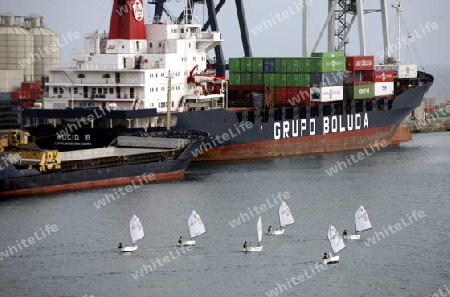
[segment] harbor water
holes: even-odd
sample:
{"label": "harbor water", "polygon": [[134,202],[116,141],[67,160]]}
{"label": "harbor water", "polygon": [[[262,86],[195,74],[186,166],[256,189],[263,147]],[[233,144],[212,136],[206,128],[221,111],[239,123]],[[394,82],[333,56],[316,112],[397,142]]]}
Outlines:
{"label": "harbor water", "polygon": [[[413,134],[413,140],[396,148],[385,148],[374,145],[371,149],[323,156],[307,156],[232,163],[206,164],[191,164],[183,181],[157,184],[134,185],[129,192],[119,187],[4,200],[0,201],[0,275],[1,296],[106,296],[220,296],[432,296],[450,289],[450,213],[449,204],[450,133]],[[345,229],[354,231],[354,214],[361,204],[369,214],[373,228],[362,233],[361,240],[345,241],[346,248],[340,252],[340,264],[320,266],[322,254],[331,251],[327,236],[328,226],[333,224],[340,233]],[[193,209],[200,215],[207,232],[196,238],[197,242],[193,248],[179,247],[177,243],[180,236],[189,238],[187,221]],[[138,242],[138,251],[128,254],[118,254],[117,243],[130,244],[129,223],[133,213],[139,217],[146,236]],[[278,208],[282,200],[288,204],[295,221],[281,236],[267,236],[267,226],[278,226]],[[259,214],[263,224],[262,252],[242,253],[242,243],[257,244],[256,225]]]}

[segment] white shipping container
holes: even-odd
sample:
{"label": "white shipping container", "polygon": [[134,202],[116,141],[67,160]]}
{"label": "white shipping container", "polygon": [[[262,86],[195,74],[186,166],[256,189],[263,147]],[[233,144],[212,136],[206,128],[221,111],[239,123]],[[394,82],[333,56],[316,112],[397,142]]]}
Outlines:
{"label": "white shipping container", "polygon": [[394,94],[394,82],[376,82],[374,83],[375,91],[375,96],[385,96]]}
{"label": "white shipping container", "polygon": [[329,87],[314,87],[310,88],[311,100],[313,102],[325,102],[338,101],[343,100],[343,86],[331,86]]}
{"label": "white shipping container", "polygon": [[398,66],[397,77],[400,78],[417,78],[417,65],[411,64],[409,65],[400,65]]}

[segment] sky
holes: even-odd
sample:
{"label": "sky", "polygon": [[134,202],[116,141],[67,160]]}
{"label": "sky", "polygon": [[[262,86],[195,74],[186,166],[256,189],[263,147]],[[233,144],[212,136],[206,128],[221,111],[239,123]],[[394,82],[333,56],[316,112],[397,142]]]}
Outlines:
{"label": "sky", "polygon": [[[253,56],[302,57],[302,18],[301,7],[305,3],[301,0],[243,0],[251,47]],[[450,40],[450,21],[447,8],[449,0],[402,0],[404,11],[402,16],[404,27],[402,34],[409,44],[404,43],[402,47],[401,59],[403,63],[413,63],[419,65],[450,64],[449,56]],[[82,36],[95,30],[108,31],[112,0],[79,0],[75,1],[61,0],[57,1],[43,0],[1,0],[0,13],[8,12],[20,15],[41,14],[44,18],[44,24],[57,34],[67,36],[76,32]],[[239,27],[236,14],[235,1],[229,0],[218,14],[219,29],[224,40],[223,49],[225,59],[232,57],[240,57],[244,55],[240,39]],[[367,55],[382,51],[381,17],[379,13],[366,14],[365,24]],[[327,15],[327,0],[309,0],[311,13],[310,29],[310,48],[314,45]],[[65,45],[61,50],[61,63],[68,65],[71,51],[82,47],[82,38],[68,40],[66,37],[66,42],[60,42]],[[350,43],[347,47],[347,55],[359,55],[359,45],[356,25],[349,39]],[[389,6],[397,1],[387,0],[389,8],[389,24],[392,43],[396,30],[395,10]],[[167,8],[175,15],[179,15],[183,7],[183,0],[168,0]],[[144,0],[145,19],[150,20],[154,7]],[[204,5],[198,5],[194,13],[201,21],[206,13]],[[379,8],[378,0],[365,1],[365,8]],[[316,51],[326,51],[326,43],[324,38]]]}

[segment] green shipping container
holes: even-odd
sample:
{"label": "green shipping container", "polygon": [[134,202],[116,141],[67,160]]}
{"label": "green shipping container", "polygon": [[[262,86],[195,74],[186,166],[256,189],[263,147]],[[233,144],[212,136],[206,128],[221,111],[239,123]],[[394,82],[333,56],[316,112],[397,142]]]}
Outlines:
{"label": "green shipping container", "polygon": [[232,85],[241,85],[241,74],[239,73],[229,73],[229,84]]}
{"label": "green shipping container", "polygon": [[240,68],[240,66],[241,58],[230,58],[229,61],[229,69],[230,73],[237,73],[241,71]]}
{"label": "green shipping container", "polygon": [[300,67],[299,72],[308,72],[306,73],[316,72],[316,68],[317,60],[321,58],[300,58]]}
{"label": "green shipping container", "polygon": [[252,72],[256,72],[260,73],[263,72],[263,58],[251,58],[251,70]]}
{"label": "green shipping container", "polygon": [[287,62],[286,67],[286,72],[291,73],[298,73],[300,70],[300,59],[298,58],[286,58]]}
{"label": "green shipping container", "polygon": [[252,58],[246,57],[242,58],[241,57],[240,64],[240,71],[243,72],[251,72],[252,68]]}
{"label": "green shipping container", "polygon": [[340,51],[335,51],[331,52],[321,52],[311,53],[311,57],[328,57],[326,58],[333,57],[344,57],[344,52]]}
{"label": "green shipping container", "polygon": [[283,87],[287,86],[287,74],[285,73],[275,73],[275,86]]}
{"label": "green shipping container", "polygon": [[322,58],[315,58],[315,71],[318,72],[335,72],[344,71],[345,69],[345,57],[326,57]]}
{"label": "green shipping container", "polygon": [[347,99],[360,99],[373,98],[374,96],[374,84],[363,84],[361,85],[345,85],[344,88],[344,98]]}
{"label": "green shipping container", "polygon": [[310,74],[298,73],[293,74],[289,73],[287,75],[287,86],[290,87],[309,87],[310,85]]}
{"label": "green shipping container", "polygon": [[241,73],[240,76],[241,74],[240,83],[242,85],[252,85],[252,74],[250,73]]}
{"label": "green shipping container", "polygon": [[275,74],[273,73],[264,73],[264,84],[268,86],[275,86]]}
{"label": "green shipping container", "polygon": [[275,72],[278,73],[285,73],[287,70],[287,59],[285,58],[275,58]]}
{"label": "green shipping container", "polygon": [[263,73],[251,73],[252,78],[251,79],[252,85],[264,85],[264,77]]}

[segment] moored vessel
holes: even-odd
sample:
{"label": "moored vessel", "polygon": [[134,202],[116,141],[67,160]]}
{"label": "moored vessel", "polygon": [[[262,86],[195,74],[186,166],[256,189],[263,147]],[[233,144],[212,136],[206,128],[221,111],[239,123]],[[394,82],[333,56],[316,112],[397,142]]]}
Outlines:
{"label": "moored vessel", "polygon": [[[195,129],[208,132],[211,136],[190,152],[196,161],[234,160],[308,154],[319,154],[367,148],[383,141],[387,145],[394,145],[411,139],[411,134],[398,124],[421,102],[424,95],[432,85],[433,77],[411,65],[392,64],[386,60],[382,66],[375,65],[374,56],[344,56],[343,52],[312,53],[310,57],[288,58],[261,57],[230,59],[229,80],[216,74],[208,60],[207,53],[222,42],[220,32],[202,31],[200,24],[192,23],[191,11],[186,8],[182,21],[154,19],[146,25],[141,17],[143,6],[139,0],[132,1],[129,13],[119,14],[125,3],[114,0],[109,33],[86,34],[84,51],[74,57],[71,67],[50,69],[49,92],[44,101],[44,109],[28,109],[23,114],[26,126],[41,147],[65,150],[106,146],[119,135],[136,132]],[[33,127],[38,122],[45,124]]]}

